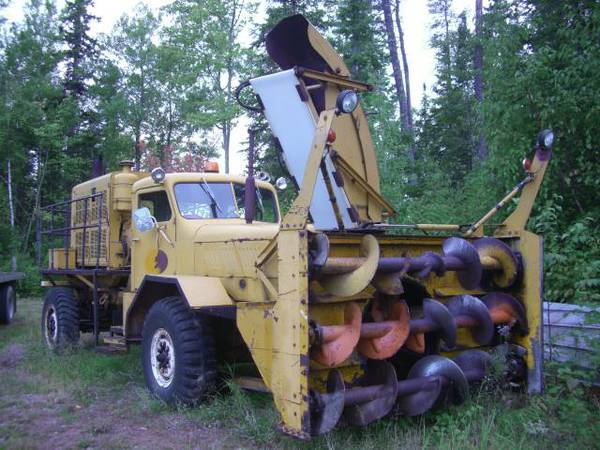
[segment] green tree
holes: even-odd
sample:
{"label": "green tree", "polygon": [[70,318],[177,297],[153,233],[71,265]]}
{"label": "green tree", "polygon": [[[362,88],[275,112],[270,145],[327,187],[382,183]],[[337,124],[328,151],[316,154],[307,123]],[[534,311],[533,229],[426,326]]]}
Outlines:
{"label": "green tree", "polygon": [[98,19],[88,12],[93,5],[93,0],[68,0],[60,14],[60,24],[59,29],[61,42],[64,46],[63,58],[66,68],[63,82],[64,96],[61,106],[61,112],[65,123],[68,128],[66,133],[65,150],[69,156],[65,173],[66,186],[70,186],[90,175],[91,162],[98,154],[94,108],[94,99],[89,95],[88,88],[93,79],[94,69],[94,63],[98,55],[97,41],[90,36],[90,23]]}
{"label": "green tree", "polygon": [[169,81],[165,87],[171,92],[182,92],[181,112],[183,120],[192,132],[203,134],[205,138],[216,131],[221,135],[220,144],[225,156],[225,170],[229,172],[229,158],[232,128],[241,112],[233,98],[234,81],[243,75],[247,54],[247,50],[240,45],[238,37],[253,8],[252,3],[239,0],[197,2],[188,0],[178,0],[164,8],[171,24],[162,32],[165,49],[164,55],[169,58],[168,71],[162,79]]}
{"label": "green tree", "polygon": [[[104,92],[110,97],[102,96],[105,102],[104,107],[116,112],[114,108],[124,107],[120,117],[123,131],[130,136],[134,154],[135,167],[140,168],[140,162],[143,136],[152,134],[151,122],[158,116],[160,98],[161,94],[158,85],[158,48],[155,42],[158,36],[159,21],[147,7],[138,6],[132,16],[123,16],[117,23],[110,36],[107,36],[105,45],[108,53],[109,60],[104,66],[103,74],[105,83],[111,83],[116,89],[117,97],[110,96],[110,89]],[[116,122],[112,121],[113,127]]]}
{"label": "green tree", "polygon": [[[0,114],[0,162],[5,168],[7,159],[11,159],[16,224],[18,235],[7,235],[5,229],[0,230],[0,245],[6,248],[7,242],[17,240],[21,245],[21,252],[27,251],[31,242],[32,212],[41,202],[50,202],[64,198],[63,183],[66,157],[62,151],[66,130],[61,109],[62,87],[57,81],[59,77],[58,67],[61,57],[58,46],[58,30],[57,13],[53,3],[39,0],[31,0],[28,4],[24,24],[12,26],[4,48],[0,69],[0,96],[2,103]],[[8,218],[7,205],[1,204],[2,212]]]}

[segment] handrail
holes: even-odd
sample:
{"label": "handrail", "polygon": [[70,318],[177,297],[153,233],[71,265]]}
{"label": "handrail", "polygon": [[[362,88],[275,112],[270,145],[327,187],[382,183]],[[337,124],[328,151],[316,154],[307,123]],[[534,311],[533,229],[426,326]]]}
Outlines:
{"label": "handrail", "polygon": [[[100,267],[100,259],[102,247],[102,240],[103,214],[107,207],[105,203],[106,192],[99,192],[68,200],[58,202],[38,208],[36,212],[36,257],[38,266],[41,266],[41,250],[43,237],[63,237],[63,248],[65,259],[65,269],[70,269],[69,253],[71,232],[77,230],[83,230],[81,249],[81,257],[78,259],[76,254],[74,269],[80,267],[87,267],[86,262],[88,258],[86,254],[88,229],[98,229],[97,239],[95,243],[96,247],[95,264],[90,264],[97,269]],[[83,204],[83,224],[75,225],[71,224],[71,212],[73,205],[80,205]],[[97,207],[97,216],[92,223],[87,222],[90,209],[89,202],[98,200]],[[63,214],[64,226],[55,226],[56,214]],[[49,221],[49,228],[44,228],[44,221]],[[49,213],[50,217],[45,218],[44,213]],[[54,261],[49,261],[50,266],[54,266]],[[108,217],[106,219],[108,223]]]}

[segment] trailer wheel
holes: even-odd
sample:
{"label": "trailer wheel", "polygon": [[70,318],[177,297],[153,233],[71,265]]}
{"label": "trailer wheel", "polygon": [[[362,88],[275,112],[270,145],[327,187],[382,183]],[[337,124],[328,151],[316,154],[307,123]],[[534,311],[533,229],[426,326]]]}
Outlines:
{"label": "trailer wheel", "polygon": [[79,341],[80,330],[79,329],[79,310],[77,301],[73,290],[69,288],[55,287],[50,289],[45,298],[42,313],[41,329],[46,345],[52,350],[59,352],[75,344]]}
{"label": "trailer wheel", "polygon": [[215,390],[216,368],[215,345],[209,322],[202,317],[195,315],[179,297],[169,297],[156,302],[147,313],[142,330],[142,364],[146,383],[150,391],[167,403],[181,402],[188,404],[197,403]]}
{"label": "trailer wheel", "polygon": [[12,320],[13,317],[16,312],[16,295],[14,287],[12,284],[6,284],[0,288],[0,324],[9,324]]}

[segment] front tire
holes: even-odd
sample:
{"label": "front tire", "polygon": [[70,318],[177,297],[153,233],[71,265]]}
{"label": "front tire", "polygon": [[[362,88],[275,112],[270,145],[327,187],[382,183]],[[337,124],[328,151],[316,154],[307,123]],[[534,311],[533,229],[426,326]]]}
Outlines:
{"label": "front tire", "polygon": [[142,334],[142,363],[146,384],[152,393],[167,403],[181,402],[187,404],[195,404],[215,391],[216,369],[216,360],[214,340],[209,323],[204,317],[196,316],[188,306],[178,297],[168,297],[157,302],[150,308],[145,319]]}
{"label": "front tire", "polygon": [[76,344],[79,340],[80,335],[79,324],[79,310],[77,301],[73,289],[60,287],[55,287],[50,289],[45,298],[42,313],[41,330],[44,341],[49,348],[54,351],[59,352]]}
{"label": "front tire", "polygon": [[6,284],[0,288],[0,324],[9,324],[12,320],[16,311],[16,295],[14,287],[12,284]]}

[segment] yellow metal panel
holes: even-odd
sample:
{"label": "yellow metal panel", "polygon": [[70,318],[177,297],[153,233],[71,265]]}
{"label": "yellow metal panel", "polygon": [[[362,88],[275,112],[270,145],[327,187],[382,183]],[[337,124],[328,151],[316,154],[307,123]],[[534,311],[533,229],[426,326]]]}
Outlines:
{"label": "yellow metal panel", "polygon": [[538,150],[532,163],[530,171],[534,173],[534,179],[524,187],[516,209],[511,214],[503,223],[501,227],[497,230],[495,234],[499,234],[508,233],[524,229],[530,216],[532,208],[542,183],[548,163],[550,159],[542,161],[540,155],[541,150]]}
{"label": "yellow metal panel", "polygon": [[271,387],[271,381],[273,341],[273,303],[239,303],[237,309],[236,321],[238,329],[250,351],[257,367],[266,386]]}
{"label": "yellow metal panel", "polygon": [[519,249],[522,255],[524,268],[523,287],[521,298],[525,306],[529,332],[527,336],[517,339],[517,343],[527,349],[526,361],[528,370],[528,393],[540,393],[543,387],[543,380],[542,376],[543,364],[542,306],[543,298],[543,243],[540,237],[530,232],[524,231],[520,235]]}
{"label": "yellow metal panel", "polygon": [[48,262],[49,260],[49,269],[54,269],[75,268],[75,259],[76,253],[74,248],[69,248],[65,254],[65,248],[55,248],[53,249],[49,249]]}
{"label": "yellow metal panel", "polygon": [[273,309],[273,335],[277,337],[273,343],[273,354],[271,388],[275,402],[286,426],[296,432],[310,434],[310,420],[308,396],[309,357],[308,320],[308,265],[307,232],[303,230],[282,230],[278,236],[279,282],[279,298]]}
{"label": "yellow metal panel", "polygon": [[[137,289],[147,273],[168,275],[177,273],[177,259],[182,257],[185,248],[190,246],[189,242],[178,241],[174,202],[170,192],[162,186],[154,183],[151,189],[136,191],[133,198],[133,207],[135,211],[139,206],[139,195],[145,193],[166,191],[170,203],[172,214],[170,220],[163,222],[159,222],[157,226],[162,228],[164,232],[174,245],[169,244],[156,228],[143,233],[132,227],[132,268],[131,272],[132,288]],[[193,273],[193,258],[190,262],[190,269],[188,273]],[[144,181],[144,179],[137,182],[134,186]]]}
{"label": "yellow metal panel", "polygon": [[227,293],[220,279],[217,278],[193,275],[178,275],[174,276],[165,276],[164,278],[176,279],[186,298],[189,304],[193,308],[197,308],[207,306],[218,306],[233,305],[233,302]]}

